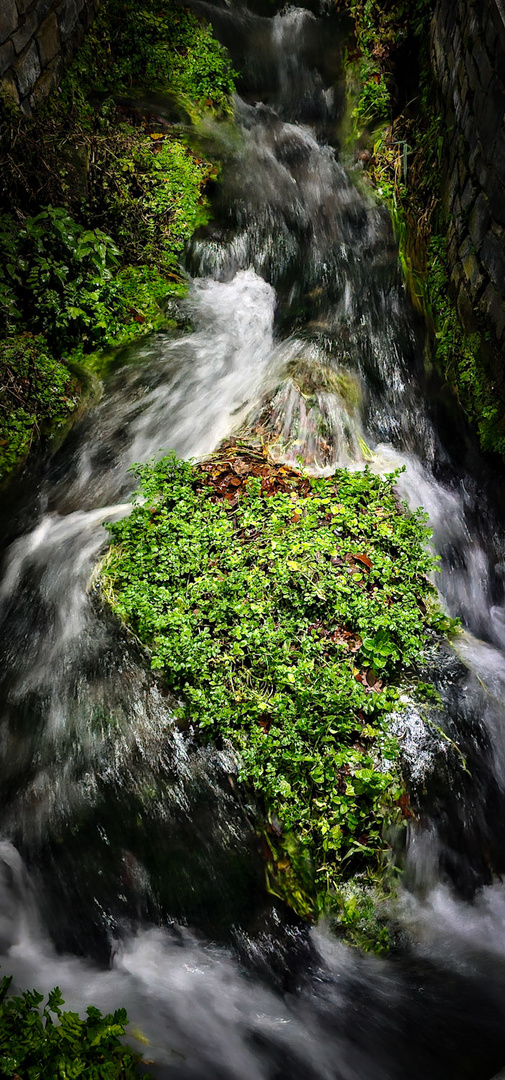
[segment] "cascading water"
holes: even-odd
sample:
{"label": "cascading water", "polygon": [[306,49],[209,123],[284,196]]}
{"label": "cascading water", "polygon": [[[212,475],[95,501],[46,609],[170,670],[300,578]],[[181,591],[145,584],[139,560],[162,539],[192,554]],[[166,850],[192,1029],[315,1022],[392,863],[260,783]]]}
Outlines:
{"label": "cascading water", "polygon": [[[185,306],[193,332],[158,335],[129,351],[107,383],[104,396],[40,472],[34,499],[25,499],[13,518],[0,586],[2,721],[0,751],[3,782],[0,855],[0,948],[18,986],[59,984],[70,1007],[126,1005],[133,1024],[148,1040],[155,1076],[255,1080],[487,1080],[505,1063],[505,890],[495,875],[505,869],[505,532],[490,494],[491,482],[462,422],[423,367],[423,329],[407,302],[387,217],[331,148],[344,96],[335,79],[339,61],[338,17],[292,8],[266,19],[241,8],[198,4],[245,71],[234,131],[214,124],[204,136],[222,144],[225,177],[215,198],[214,224],[191,243],[186,264],[194,279]],[[128,467],[171,447],[185,457],[209,452],[225,435],[239,428],[275,431],[279,456],[330,472],[337,464],[386,470],[406,466],[398,484],[404,498],[428,511],[442,568],[436,582],[449,612],[462,617],[466,631],[454,648],[434,657],[433,676],[443,700],[428,723],[409,707],[397,720],[404,762],[423,807],[423,819],[408,829],[401,889],[393,910],[402,949],[390,960],[359,956],[322,930],[310,932],[266,895],[254,837],[253,810],[236,798],[236,759],[226,750],[201,749],[173,727],[169,702],[149,673],[145,657],[106,614],[94,589],[93,570],[108,541],[103,522],[128,512],[134,481]]]}

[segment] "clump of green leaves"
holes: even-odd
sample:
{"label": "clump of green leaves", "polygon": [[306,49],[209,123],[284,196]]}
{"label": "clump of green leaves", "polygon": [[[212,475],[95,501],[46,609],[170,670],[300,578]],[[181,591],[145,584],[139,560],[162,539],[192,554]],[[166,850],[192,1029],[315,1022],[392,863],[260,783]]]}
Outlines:
{"label": "clump of green leaves", "polygon": [[[123,203],[119,199],[115,208],[120,236],[130,248],[129,254],[138,257],[140,265],[120,267],[122,253],[110,236],[99,229],[85,229],[63,208],[48,207],[33,218],[27,218],[22,229],[16,228],[14,220],[4,215],[3,230],[0,234],[0,251],[4,257],[0,272],[0,319],[7,333],[28,325],[34,333],[42,333],[54,352],[65,352],[79,346],[82,352],[117,345],[163,324],[163,303],[167,295],[182,292],[178,275],[168,278],[169,268],[173,270],[184,242],[200,219],[200,172],[190,164],[183,148],[170,143],[166,154],[182,158],[171,168],[165,167],[164,154],[153,155],[144,149],[143,160],[150,157],[157,167],[144,186],[144,199],[130,200],[129,213],[143,222],[137,230],[127,214],[122,216]],[[146,255],[152,255],[152,266],[145,265]],[[155,250],[162,268],[156,267]]]}
{"label": "clump of green leaves", "polygon": [[137,1067],[140,1057],[121,1041],[128,1021],[126,1010],[120,1009],[105,1016],[95,1007],[89,1006],[84,1020],[77,1013],[61,1010],[64,1003],[58,986],[51,992],[42,1008],[43,995],[35,991],[26,991],[19,996],[7,996],[13,979],[4,977],[0,986],[0,1072],[3,1077],[15,1077],[19,1080],[65,1080],[81,1078],[91,1080],[134,1080],[138,1075]]}
{"label": "clump of green leaves", "polygon": [[73,78],[65,90],[76,102],[85,93],[93,92],[118,94],[137,89],[171,91],[193,111],[205,108],[224,113],[230,112],[230,102],[234,89],[234,74],[227,52],[214,36],[211,27],[189,10],[163,0],[109,0],[89,32],[73,66]]}
{"label": "clump of green leaves", "polygon": [[359,138],[364,129],[374,130],[385,125],[391,120],[394,107],[395,89],[394,67],[396,55],[408,39],[415,39],[426,35],[435,0],[378,0],[351,0],[347,7],[355,21],[355,38],[359,57],[349,64],[349,79],[351,95],[355,100],[352,116],[352,138]]}
{"label": "clump of green leaves", "polygon": [[[10,404],[15,403],[11,429],[4,412],[1,419],[8,449],[0,460],[4,472],[13,469],[54,416],[50,406],[44,415],[44,396],[34,392],[30,376],[12,379],[13,356],[19,356],[19,338],[25,333],[44,337],[38,371],[43,381],[49,365],[69,380],[59,358],[74,358],[101,367],[85,358],[98,350],[115,348],[166,324],[166,298],[185,291],[177,265],[185,242],[207,216],[206,185],[217,169],[195,156],[158,114],[159,99],[186,121],[208,109],[219,115],[230,112],[235,77],[228,56],[204,21],[167,0],[110,0],[102,9],[56,93],[29,119],[0,95],[0,178],[4,211],[0,218],[0,332],[7,336],[1,359],[0,378]],[[146,91],[153,108],[125,104],[124,97],[146,99]],[[58,413],[64,397],[59,396],[55,408]],[[69,397],[69,414],[76,404]],[[30,371],[36,362],[32,352]]]}
{"label": "clump of green leaves", "polygon": [[[241,776],[263,799],[267,821],[281,823],[268,834],[276,870],[276,890],[304,914],[322,907],[341,881],[376,864],[383,849],[383,821],[401,792],[395,766],[396,746],[388,734],[388,717],[398,706],[399,686],[418,668],[427,635],[444,631],[448,624],[436,605],[433,589],[426,576],[434,564],[424,545],[428,533],[425,516],[399,505],[394,491],[395,475],[383,479],[368,472],[339,471],[329,478],[305,480],[305,487],[266,495],[258,478],[251,477],[231,509],[218,498],[199,467],[170,457],[157,464],[137,467],[144,502],[136,505],[130,517],[110,526],[113,543],[102,570],[103,591],[113,608],[151,650],[151,662],[180,702],[177,715],[209,738],[230,740],[241,754]],[[307,885],[307,852],[311,868],[311,886]]]}
{"label": "clump of green leaves", "polygon": [[76,380],[65,365],[54,358],[44,338],[26,334],[11,336],[0,343],[0,479],[10,471],[18,461],[26,456],[33,442],[37,442],[40,435],[49,429],[53,432],[66,423],[70,414],[76,409],[79,396],[79,388]]}
{"label": "clump of green leaves", "polygon": [[207,204],[203,191],[207,180],[216,170],[208,163],[196,158],[179,140],[157,133],[149,135],[123,123],[98,149],[96,161],[90,180],[90,206],[93,218],[114,237],[121,250],[123,264],[151,266],[168,275],[175,273],[184,244],[196,228],[207,220]]}
{"label": "clump of green leaves", "polygon": [[15,230],[14,222],[4,219],[4,230],[0,236],[0,245],[8,255],[0,271],[4,293],[2,299],[3,315],[7,330],[13,324],[30,324],[36,332],[43,332],[53,348],[75,344],[83,335],[90,332],[96,340],[100,339],[100,331],[105,328],[110,305],[107,289],[118,263],[119,251],[111,239],[99,230],[87,230],[73,219],[64,208],[48,207],[33,218],[27,218],[22,229]]}

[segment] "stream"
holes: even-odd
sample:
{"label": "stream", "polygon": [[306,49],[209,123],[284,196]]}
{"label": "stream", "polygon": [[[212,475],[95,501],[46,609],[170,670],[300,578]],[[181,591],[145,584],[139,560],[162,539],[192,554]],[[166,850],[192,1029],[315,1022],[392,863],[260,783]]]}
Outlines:
{"label": "stream", "polygon": [[[106,380],[103,397],[73,429],[60,449],[28,471],[5,501],[4,549],[0,587],[1,704],[0,953],[18,988],[61,989],[69,1009],[127,1007],[131,1037],[157,1078],[201,1080],[491,1080],[505,1065],[505,744],[505,514],[503,474],[481,456],[455,402],[426,364],[426,328],[408,300],[388,215],[367,190],[359,165],[348,164],[337,148],[346,102],[340,66],[348,26],[343,16],[291,7],[267,17],[240,5],[193,3],[210,20],[241,73],[234,121],[207,121],[197,138],[223,161],[223,179],[212,194],[213,220],[192,239],[185,256],[190,289],[180,308],[190,330],[160,333],[122,352]],[[109,541],[104,523],[128,513],[136,480],[129,467],[172,449],[185,458],[209,453],[224,437],[241,430],[275,433],[279,457],[326,473],[341,465],[386,471],[403,468],[397,484],[404,500],[428,512],[441,568],[435,579],[445,609],[463,621],[463,633],[433,656],[429,674],[443,702],[425,719],[410,705],[396,720],[403,766],[422,812],[392,842],[402,873],[392,908],[396,945],[389,957],[366,956],[342,943],[323,925],[311,930],[266,892],[252,806],[237,797],[234,753],[200,745],[173,724],[169,702],[151,674],[144,654],[103,608],[93,572]]]}

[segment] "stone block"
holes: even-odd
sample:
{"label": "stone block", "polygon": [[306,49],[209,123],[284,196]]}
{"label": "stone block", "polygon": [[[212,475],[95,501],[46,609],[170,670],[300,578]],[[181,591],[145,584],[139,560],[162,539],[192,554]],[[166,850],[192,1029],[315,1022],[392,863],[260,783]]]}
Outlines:
{"label": "stone block", "polygon": [[462,105],[464,106],[467,104],[470,92],[470,88],[468,76],[465,68],[463,66],[462,72],[459,78],[459,88]]}
{"label": "stone block", "polygon": [[480,145],[477,145],[476,149],[472,152],[469,158],[468,166],[470,174],[475,177],[477,173],[477,169],[479,161],[482,156],[482,153]]}
{"label": "stone block", "polygon": [[499,131],[492,147],[492,151],[490,157],[492,166],[492,170],[495,174],[505,185],[505,130]]}
{"label": "stone block", "polygon": [[474,253],[470,251],[466,256],[462,263],[464,273],[470,288],[473,297],[476,298],[482,289],[485,281],[481,265]]}
{"label": "stone block", "polygon": [[64,65],[62,57],[59,52],[50,63],[47,68],[54,73],[57,84],[62,77],[64,72]]}
{"label": "stone block", "polygon": [[[489,55],[494,59],[496,55],[497,47],[497,39],[496,28],[492,19],[486,19],[485,40],[485,44]],[[493,68],[495,68],[495,62],[493,62]]]}
{"label": "stone block", "polygon": [[56,85],[56,76],[51,70],[47,69],[42,74],[35,85],[29,100],[30,102],[30,106],[34,109],[45,99]]}
{"label": "stone block", "polygon": [[505,303],[501,295],[491,283],[486,288],[479,305],[481,310],[489,324],[489,328],[493,330],[499,341],[503,338],[505,331]]}
{"label": "stone block", "polygon": [[473,58],[472,54],[468,52],[465,59],[465,67],[470,87],[474,94],[478,89],[481,90],[481,87],[478,70]]}
{"label": "stone block", "polygon": [[457,166],[450,174],[445,183],[443,193],[443,208],[446,216],[448,216],[450,212],[458,189],[459,181]]}
{"label": "stone block", "polygon": [[482,89],[486,92],[490,84],[493,77],[493,68],[487,53],[483,40],[478,37],[473,49],[473,57],[478,71],[479,79]]}
{"label": "stone block", "polygon": [[72,34],[78,21],[78,14],[76,0],[64,0],[57,8],[58,23],[62,42],[66,42]]}
{"label": "stone block", "polygon": [[16,82],[11,72],[8,72],[1,78],[0,83],[2,89],[8,96],[13,101],[18,104],[20,99]]}
{"label": "stone block", "polygon": [[442,43],[442,36],[436,35],[433,42],[434,48],[435,63],[436,69],[440,77],[444,71],[445,67],[445,54]]}
{"label": "stone block", "polygon": [[452,45],[455,55],[459,55],[462,50],[462,40],[458,22],[456,21],[454,25],[452,36]]}
{"label": "stone block", "polygon": [[503,244],[492,232],[488,232],[483,241],[480,252],[480,258],[495,285],[505,294],[505,250]]}
{"label": "stone block", "polygon": [[41,67],[37,49],[35,42],[32,42],[21,56],[19,57],[14,66],[14,70],[20,94],[21,100],[29,94],[36,82],[41,72]]}
{"label": "stone block", "polygon": [[489,204],[487,199],[482,191],[478,197],[469,219],[469,232],[475,248],[479,250],[491,224],[491,216]]}
{"label": "stone block", "polygon": [[477,331],[478,325],[473,306],[474,297],[470,298],[467,286],[463,282],[459,290],[456,303],[460,320],[464,328],[467,333],[473,333]]}
{"label": "stone block", "polygon": [[486,12],[486,22],[491,29],[494,30],[496,41],[496,51],[505,51],[505,5],[503,0],[494,0],[494,2],[488,4]]}
{"label": "stone block", "polygon": [[83,25],[86,31],[90,27],[93,21],[95,14],[94,3],[93,5],[92,0],[88,0],[84,7],[80,17]]}
{"label": "stone block", "polygon": [[7,40],[4,44],[0,46],[0,75],[2,75],[10,66],[14,58],[14,48],[11,40]]}
{"label": "stone block", "polygon": [[462,212],[465,213],[472,207],[476,192],[472,182],[469,178],[465,186],[461,198],[461,202]]}
{"label": "stone block", "polygon": [[505,226],[505,187],[499,178],[495,173],[491,173],[488,182],[486,191],[492,215],[495,221],[501,225]]}
{"label": "stone block", "polygon": [[37,0],[36,6],[36,10],[38,23],[40,25],[52,9],[54,6],[54,0]]}
{"label": "stone block", "polygon": [[467,102],[464,112],[462,124],[466,142],[471,155],[477,147],[479,142],[479,135],[476,124],[474,115]]}
{"label": "stone block", "polygon": [[47,17],[43,23],[37,36],[37,41],[39,53],[42,65],[46,66],[58,52],[60,47],[60,40],[58,24],[56,16],[52,11]]}
{"label": "stone block", "polygon": [[24,20],[12,38],[16,54],[19,55],[34,35],[37,29],[38,21],[36,12],[34,11],[25,16]]}
{"label": "stone block", "polygon": [[0,7],[0,43],[4,42],[8,37],[16,31],[19,17],[15,0],[1,0]]}
{"label": "stone block", "polygon": [[505,44],[498,42],[496,47],[493,66],[495,75],[502,85],[503,87],[505,84]]}
{"label": "stone block", "polygon": [[491,147],[498,133],[504,124],[505,106],[505,94],[500,88],[496,82],[490,86],[482,112],[479,123],[479,137],[484,147]]}
{"label": "stone block", "polygon": [[477,182],[481,190],[487,191],[490,172],[487,164],[482,157],[477,160],[476,174]]}
{"label": "stone block", "polygon": [[471,241],[468,235],[466,235],[458,250],[458,255],[461,262],[464,263],[465,259],[473,252],[473,246]]}

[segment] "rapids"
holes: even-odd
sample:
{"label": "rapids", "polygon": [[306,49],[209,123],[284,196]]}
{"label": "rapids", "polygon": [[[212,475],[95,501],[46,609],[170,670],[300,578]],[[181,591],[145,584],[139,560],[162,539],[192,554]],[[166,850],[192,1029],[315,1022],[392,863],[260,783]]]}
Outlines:
{"label": "rapids", "polygon": [[[454,402],[425,367],[425,328],[411,307],[400,273],[390,222],[364,185],[359,169],[340,159],[337,139],[346,99],[339,75],[346,20],[292,6],[268,18],[238,6],[193,3],[211,21],[242,72],[233,126],[210,122],[198,137],[224,159],[223,180],[213,197],[214,221],[190,243],[185,260],[191,288],[181,308],[192,330],[158,334],[122,353],[106,382],[103,398],[74,429],[62,447],[32,470],[8,502],[0,589],[1,721],[0,946],[4,971],[12,972],[18,987],[59,985],[70,1008],[127,1006],[133,1031],[150,1041],[139,1043],[156,1077],[202,1080],[488,1080],[505,1064],[505,780],[505,536],[501,477],[481,457]],[[404,467],[398,483],[403,498],[428,512],[441,571],[435,578],[444,606],[465,625],[454,646],[434,657],[431,675],[444,703],[427,722],[411,706],[396,718],[404,763],[422,807],[422,817],[393,842],[404,873],[392,911],[399,946],[389,959],[361,955],[334,939],[325,927],[310,931],[266,894],[253,828],[254,808],[236,799],[234,754],[196,745],[173,726],[170,708],[141,652],[104,611],[93,572],[108,543],[104,522],[128,512],[135,481],[130,466],[172,448],[185,457],[206,454],[229,432],[259,426],[279,435],[279,455],[327,472],[339,464],[385,470]]]}

